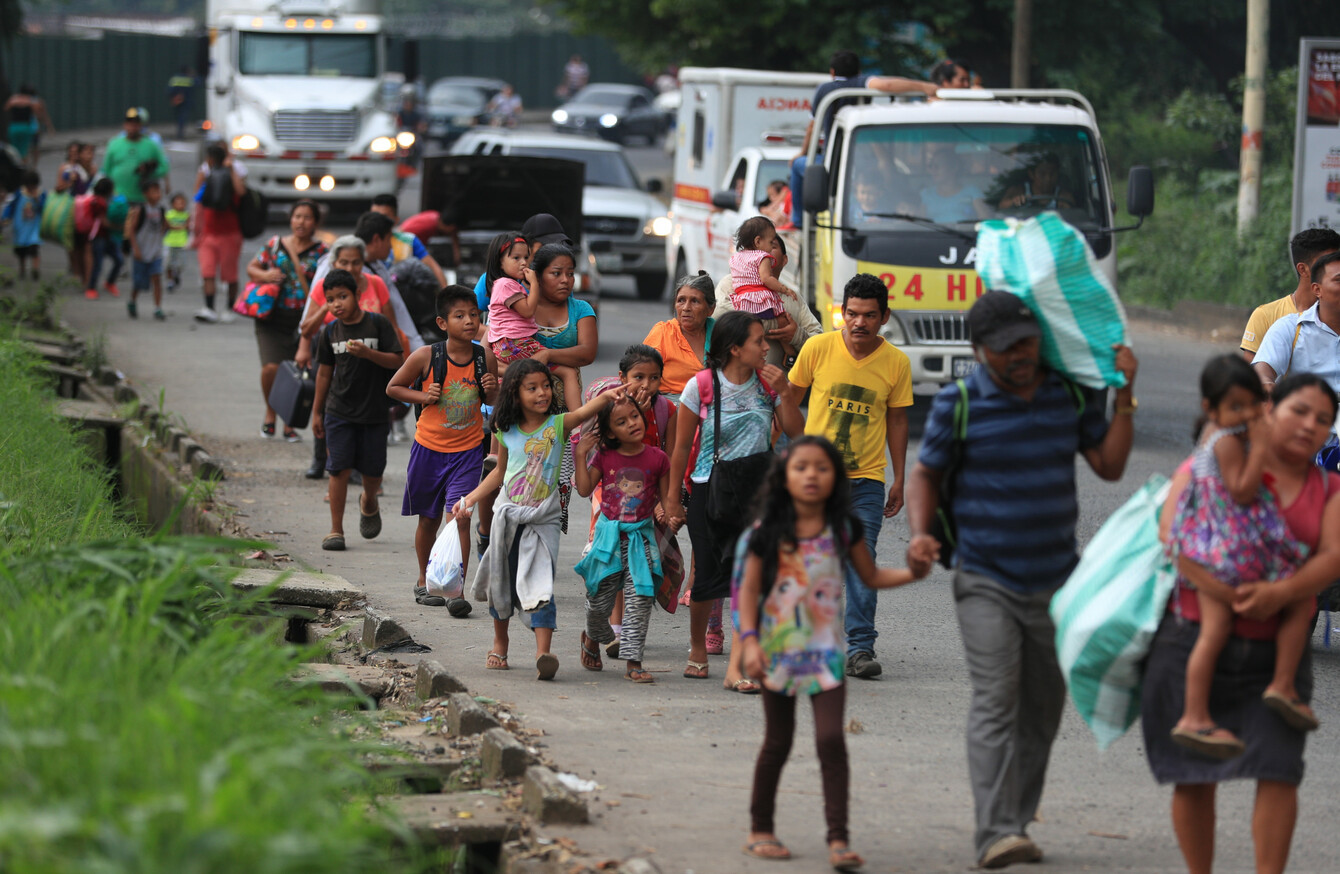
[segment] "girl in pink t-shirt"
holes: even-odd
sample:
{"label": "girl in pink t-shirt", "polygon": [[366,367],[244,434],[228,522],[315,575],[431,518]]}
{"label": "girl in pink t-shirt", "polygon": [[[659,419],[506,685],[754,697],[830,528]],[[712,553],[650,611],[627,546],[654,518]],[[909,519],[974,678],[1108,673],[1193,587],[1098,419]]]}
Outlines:
{"label": "girl in pink t-shirt", "polygon": [[547,359],[549,351],[534,338],[539,329],[533,317],[539,301],[539,280],[529,265],[530,247],[519,234],[507,233],[494,238],[487,252],[486,284],[489,292],[487,339],[498,363],[500,379],[508,365],[520,359],[532,358],[544,364],[562,381],[565,398],[581,398],[579,375],[575,368],[550,363]]}

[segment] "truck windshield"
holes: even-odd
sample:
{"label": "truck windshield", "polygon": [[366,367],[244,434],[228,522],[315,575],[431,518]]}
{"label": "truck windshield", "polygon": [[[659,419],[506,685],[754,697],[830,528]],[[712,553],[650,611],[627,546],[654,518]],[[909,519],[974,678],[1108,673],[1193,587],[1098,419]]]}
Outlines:
{"label": "truck windshield", "polygon": [[372,35],[344,34],[302,34],[242,32],[240,40],[239,69],[242,74],[373,78],[377,76],[376,36]]}
{"label": "truck windshield", "polygon": [[622,152],[591,149],[529,146],[511,148],[510,154],[514,155],[560,159],[584,163],[585,167],[585,185],[640,189],[637,178]]}
{"label": "truck windshield", "polygon": [[944,224],[959,223],[967,231],[975,219],[1011,216],[1028,216],[1053,209],[1070,223],[1084,230],[1105,227],[1108,214],[1093,133],[1078,126],[1010,124],[871,125],[853,131],[848,156],[842,225],[874,232],[903,230],[922,225],[909,216]]}

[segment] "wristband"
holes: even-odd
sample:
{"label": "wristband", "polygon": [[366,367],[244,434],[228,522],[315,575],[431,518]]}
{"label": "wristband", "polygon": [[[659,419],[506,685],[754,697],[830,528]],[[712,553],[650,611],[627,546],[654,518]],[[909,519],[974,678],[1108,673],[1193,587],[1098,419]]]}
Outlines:
{"label": "wristband", "polygon": [[758,638],[758,631],[754,629],[739,632],[739,639],[742,641],[751,637]]}

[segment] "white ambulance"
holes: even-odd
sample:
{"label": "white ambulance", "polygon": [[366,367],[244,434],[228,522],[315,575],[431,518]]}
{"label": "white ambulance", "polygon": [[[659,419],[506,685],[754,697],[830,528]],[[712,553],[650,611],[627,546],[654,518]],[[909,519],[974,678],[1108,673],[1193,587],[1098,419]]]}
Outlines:
{"label": "white ambulance", "polygon": [[[790,161],[797,153],[811,114],[811,100],[817,87],[832,77],[817,73],[788,73],[727,68],[685,68],[680,71],[681,98],[675,136],[673,197],[669,216],[673,225],[666,239],[666,263],[673,266],[670,280],[705,269],[716,281],[728,272],[734,233],[743,220],[759,213],[758,204],[765,200],[769,182],[789,179]],[[800,254],[788,252],[794,262]]]}

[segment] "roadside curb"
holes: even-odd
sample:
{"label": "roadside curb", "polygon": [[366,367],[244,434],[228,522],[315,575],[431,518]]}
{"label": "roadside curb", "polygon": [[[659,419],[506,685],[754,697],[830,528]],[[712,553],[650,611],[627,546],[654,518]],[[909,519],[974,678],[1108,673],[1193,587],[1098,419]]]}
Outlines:
{"label": "roadside curb", "polygon": [[1182,300],[1178,302],[1171,310],[1135,304],[1125,304],[1125,311],[1131,319],[1155,326],[1189,331],[1215,341],[1227,339],[1236,340],[1241,337],[1243,329],[1252,313],[1252,308],[1201,301]]}

